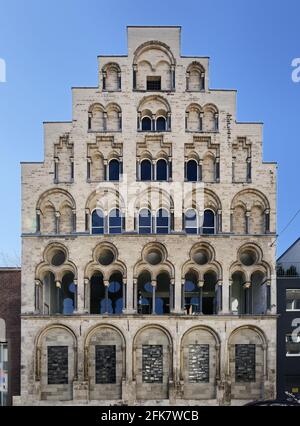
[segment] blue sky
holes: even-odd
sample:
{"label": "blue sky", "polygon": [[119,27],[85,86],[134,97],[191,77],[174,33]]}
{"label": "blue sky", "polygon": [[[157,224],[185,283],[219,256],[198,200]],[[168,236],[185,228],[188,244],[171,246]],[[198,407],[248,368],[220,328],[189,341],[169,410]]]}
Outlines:
{"label": "blue sky", "polygon": [[[95,86],[97,82],[97,54],[127,54],[126,25],[182,25],[182,54],[210,56],[210,88],[233,88],[238,90],[238,121],[264,121],[264,161],[278,161],[278,231],[281,231],[300,207],[299,187],[300,127],[300,83],[294,84],[291,78],[291,61],[300,56],[299,30],[300,0],[277,1],[273,0],[216,0],[212,1],[192,0],[185,2],[177,0],[154,0],[150,2],[131,0],[113,0],[109,2],[100,0],[8,0],[0,0],[0,55],[7,63],[7,83],[0,83],[0,142],[1,146],[0,167],[0,265],[14,264],[20,252],[20,161],[43,161],[43,144],[42,121],[62,121],[71,119],[71,86]],[[300,235],[300,214],[278,240],[278,256]]]}

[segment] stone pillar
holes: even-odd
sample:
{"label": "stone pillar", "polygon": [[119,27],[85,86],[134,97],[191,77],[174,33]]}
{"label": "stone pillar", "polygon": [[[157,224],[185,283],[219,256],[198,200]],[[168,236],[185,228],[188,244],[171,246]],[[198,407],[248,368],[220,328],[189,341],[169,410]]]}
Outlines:
{"label": "stone pillar", "polygon": [[203,294],[204,280],[199,280],[197,286],[198,284],[199,292],[199,315],[202,315],[203,313]]}
{"label": "stone pillar", "polygon": [[59,234],[60,232],[60,212],[56,211],[55,214],[55,230],[56,234]]}
{"label": "stone pillar", "polygon": [[251,282],[247,282],[244,284],[245,298],[245,314],[251,314],[252,309],[251,308]]}
{"label": "stone pillar", "polygon": [[200,123],[199,122],[200,126],[200,129],[199,129],[201,133],[203,130],[203,121],[204,113],[202,112],[200,112],[200,118],[199,116],[200,120],[199,119]]}
{"label": "stone pillar", "polygon": [[40,233],[41,231],[41,220],[40,222],[41,213],[40,209],[37,209],[36,212],[36,233]]}
{"label": "stone pillar", "polygon": [[265,283],[266,291],[266,314],[271,314],[271,281],[269,278]]}
{"label": "stone pillar", "polygon": [[218,281],[217,286],[217,312],[215,312],[219,315],[222,315],[223,313],[223,285],[222,281]]}
{"label": "stone pillar", "polygon": [[73,209],[72,212],[72,232],[75,233],[76,231],[76,223],[77,219],[76,214],[76,210]]}
{"label": "stone pillar", "polygon": [[171,279],[170,286],[170,299],[169,303],[170,309],[170,313],[173,313],[175,309],[175,299],[176,295],[175,284],[175,280],[173,279]]}
{"label": "stone pillar", "polygon": [[85,280],[84,278],[84,312],[86,313],[90,313],[90,280],[86,278]]}
{"label": "stone pillar", "polygon": [[43,313],[42,311],[41,300],[41,296],[42,284],[40,280],[36,280],[35,283],[35,308],[34,312],[35,314],[39,314]]}
{"label": "stone pillar", "polygon": [[108,290],[109,284],[110,284],[108,280],[104,280],[104,283],[103,281],[105,288],[105,314],[108,314]]}
{"label": "stone pillar", "polygon": [[152,298],[152,314],[155,315],[156,313],[156,309],[155,302],[156,292],[157,282],[156,280],[152,280],[151,284],[153,289]]}
{"label": "stone pillar", "polygon": [[61,283],[60,281],[56,281],[56,304],[57,304],[56,308],[57,308],[55,313],[62,313],[61,310],[61,303],[60,305],[61,299]]}
{"label": "stone pillar", "polygon": [[74,296],[74,313],[77,313],[78,311],[78,282],[75,278],[73,282],[73,283],[75,287]]}
{"label": "stone pillar", "polygon": [[251,212],[250,211],[246,211],[246,215],[245,213],[246,219],[246,234],[249,234],[250,230],[250,220],[249,220]]}
{"label": "stone pillar", "polygon": [[59,163],[59,158],[55,157],[54,160],[54,183],[58,183],[59,181],[59,169],[58,165]]}
{"label": "stone pillar", "polygon": [[189,84],[190,76],[190,72],[188,72],[190,71],[186,72],[186,90],[189,91]]}

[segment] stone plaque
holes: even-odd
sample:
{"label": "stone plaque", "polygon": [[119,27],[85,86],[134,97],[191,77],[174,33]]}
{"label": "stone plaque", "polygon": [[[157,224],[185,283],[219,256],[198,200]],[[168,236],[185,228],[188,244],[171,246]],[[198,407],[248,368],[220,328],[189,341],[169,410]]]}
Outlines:
{"label": "stone plaque", "polygon": [[209,381],[209,344],[193,344],[189,346],[189,382],[192,383],[203,383],[201,382],[208,383]]}
{"label": "stone plaque", "polygon": [[255,382],[256,376],[256,348],[255,344],[236,344],[235,347],[235,376],[236,382]]}
{"label": "stone plaque", "polygon": [[48,385],[57,385],[68,384],[68,346],[48,346],[47,350],[48,364]]}
{"label": "stone plaque", "polygon": [[163,383],[163,345],[143,345],[142,350],[142,378],[144,383]]}
{"label": "stone plaque", "polygon": [[112,384],[116,383],[116,345],[96,345],[95,348],[95,374],[96,384]]}

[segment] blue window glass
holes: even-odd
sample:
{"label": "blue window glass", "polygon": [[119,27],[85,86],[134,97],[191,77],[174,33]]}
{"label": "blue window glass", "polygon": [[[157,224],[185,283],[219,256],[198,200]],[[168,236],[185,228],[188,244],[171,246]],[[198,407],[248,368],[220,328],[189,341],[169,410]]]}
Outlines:
{"label": "blue window glass", "polygon": [[152,180],[152,165],[150,160],[143,160],[141,163],[141,180],[144,181],[148,181]]}
{"label": "blue window glass", "polygon": [[198,165],[196,161],[195,160],[191,160],[187,162],[186,177],[187,181],[192,182],[196,182],[198,179]]}
{"label": "blue window glass", "polygon": [[144,117],[142,120],[142,131],[151,131],[152,129],[152,120],[148,117]]}
{"label": "blue window glass", "polygon": [[156,166],[156,180],[159,181],[166,181],[168,180],[167,173],[167,163],[165,160],[161,159],[157,161]]}
{"label": "blue window glass", "polygon": [[150,234],[152,231],[152,218],[151,213],[149,209],[144,209],[140,211],[139,216],[139,234]]}
{"label": "blue window glass", "polygon": [[170,225],[170,220],[169,213],[168,211],[164,209],[160,209],[157,213],[156,218],[156,233],[159,234],[167,234],[169,233]]}
{"label": "blue window glass", "polygon": [[121,213],[119,209],[115,209],[111,211],[109,215],[109,233],[112,234],[121,234],[122,232],[122,217]]}
{"label": "blue window glass", "polygon": [[156,121],[156,130],[159,131],[166,131],[166,119],[163,117],[159,117]]}
{"label": "blue window glass", "polygon": [[109,181],[119,181],[120,175],[120,164],[118,160],[111,160],[109,163]]}
{"label": "blue window glass", "polygon": [[209,210],[205,210],[204,215],[203,230],[203,234],[214,234],[215,232],[215,216],[213,211]]}
{"label": "blue window glass", "polygon": [[92,234],[104,234],[104,215],[102,211],[103,210],[98,209],[96,210],[94,210],[92,214]]}
{"label": "blue window glass", "polygon": [[191,234],[197,234],[198,232],[198,227],[197,212],[193,209],[189,209],[185,214],[185,229],[186,233]]}

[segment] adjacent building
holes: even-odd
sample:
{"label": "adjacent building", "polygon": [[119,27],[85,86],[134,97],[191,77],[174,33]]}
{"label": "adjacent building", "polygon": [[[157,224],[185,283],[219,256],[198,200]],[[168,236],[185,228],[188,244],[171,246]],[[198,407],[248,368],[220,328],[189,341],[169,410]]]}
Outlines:
{"label": "adjacent building", "polygon": [[208,57],[181,55],[181,27],[128,27],[128,55],[99,56],[97,87],[73,87],[72,121],[44,123],[45,157],[42,163],[22,163],[22,397],[14,399],[16,404],[128,404],[235,405],[258,399],[273,399],[276,391],[276,271],[274,238],[276,234],[276,164],[262,162],[262,123],[237,122],[235,90],[210,89]]}
{"label": "adjacent building", "polygon": [[18,268],[0,268],[0,406],[12,405],[12,397],[20,395],[20,355],[21,333],[21,270]]}
{"label": "adjacent building", "polygon": [[278,311],[279,316],[277,326],[278,351],[277,354],[277,392],[279,398],[285,398],[285,392],[294,394],[300,400],[300,238],[277,260],[277,289]]}

